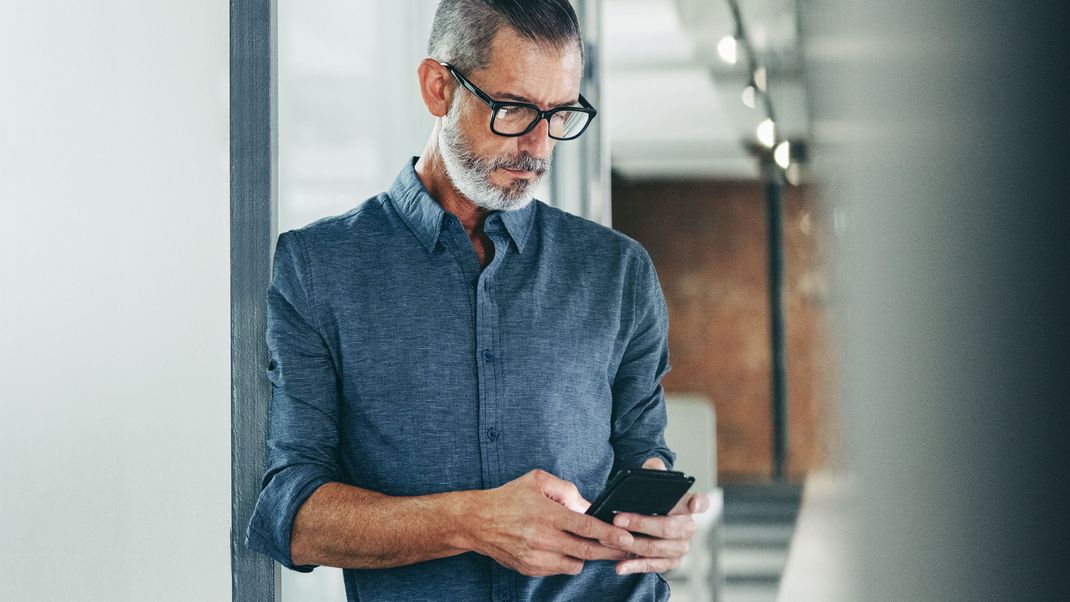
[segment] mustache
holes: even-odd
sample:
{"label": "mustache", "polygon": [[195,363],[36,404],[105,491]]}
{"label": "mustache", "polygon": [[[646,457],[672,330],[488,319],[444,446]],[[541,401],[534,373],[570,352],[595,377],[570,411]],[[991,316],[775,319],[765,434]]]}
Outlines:
{"label": "mustache", "polygon": [[534,172],[540,175],[550,169],[551,161],[536,158],[526,153],[524,153],[518,156],[496,159],[494,162],[494,168],[505,168],[520,171],[527,171]]}

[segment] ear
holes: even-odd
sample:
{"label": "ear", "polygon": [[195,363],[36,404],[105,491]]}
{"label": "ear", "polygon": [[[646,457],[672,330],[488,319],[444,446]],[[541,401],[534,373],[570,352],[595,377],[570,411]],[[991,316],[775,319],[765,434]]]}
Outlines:
{"label": "ear", "polygon": [[425,58],[420,64],[417,71],[423,100],[429,111],[434,117],[443,117],[448,111],[455,87],[450,85],[454,80],[448,69],[436,61],[430,58]]}

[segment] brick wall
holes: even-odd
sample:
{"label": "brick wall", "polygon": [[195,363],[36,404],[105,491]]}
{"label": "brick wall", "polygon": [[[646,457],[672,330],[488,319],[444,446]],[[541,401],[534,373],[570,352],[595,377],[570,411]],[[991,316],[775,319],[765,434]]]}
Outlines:
{"label": "brick wall", "polygon": [[[650,252],[667,298],[670,317],[670,372],[663,382],[667,392],[698,393],[712,400],[717,414],[718,473],[721,480],[767,479],[772,465],[771,388],[766,207],[761,185],[756,182],[683,181],[632,181],[616,178],[613,184],[613,226],[642,243]],[[832,393],[829,326],[826,317],[831,295],[824,258],[829,235],[828,223],[805,188],[789,188],[785,190],[784,238],[785,242],[785,296],[788,360],[789,443],[788,474],[798,476],[824,460],[829,444],[828,396]]]}

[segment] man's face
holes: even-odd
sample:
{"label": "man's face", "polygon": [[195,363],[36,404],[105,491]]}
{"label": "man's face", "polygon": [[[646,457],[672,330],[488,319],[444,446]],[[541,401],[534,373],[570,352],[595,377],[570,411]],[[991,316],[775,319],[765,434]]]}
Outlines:
{"label": "man's face", "polygon": [[[442,119],[439,138],[439,147],[447,172],[457,189],[477,205],[490,210],[511,210],[521,208],[530,202],[536,185],[548,173],[555,140],[548,137],[546,120],[541,120],[533,130],[521,136],[511,137],[499,136],[490,130],[490,108],[467,90],[457,84],[449,111]],[[497,33],[492,46],[492,61],[485,69],[462,74],[495,100],[528,102],[545,110],[559,106],[575,105],[578,101],[582,64],[578,47],[571,45],[563,51],[542,47],[521,37],[507,26]]]}

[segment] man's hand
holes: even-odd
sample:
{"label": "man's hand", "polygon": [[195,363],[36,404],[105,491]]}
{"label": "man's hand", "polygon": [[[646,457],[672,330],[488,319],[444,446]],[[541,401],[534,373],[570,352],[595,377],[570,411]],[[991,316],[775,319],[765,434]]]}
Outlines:
{"label": "man's hand", "polygon": [[[631,558],[617,563],[616,572],[621,575],[640,572],[663,572],[676,567],[689,549],[689,542],[695,531],[695,524],[691,515],[706,512],[710,506],[709,498],[703,493],[691,493],[684,496],[667,516],[651,516],[622,512],[614,516],[614,524],[629,531],[646,535],[636,536],[633,545],[624,547],[632,554]],[[658,458],[652,458],[643,463],[643,468],[666,470],[665,464]]]}
{"label": "man's hand", "polygon": [[575,485],[541,470],[534,470],[498,488],[486,491],[485,495],[472,499],[479,505],[472,509],[469,541],[466,546],[528,576],[546,576],[556,574],[578,574],[584,566],[584,560],[623,560],[631,556],[621,549],[635,545],[635,539],[627,530],[610,525],[584,513],[590,505],[579,493]]}

